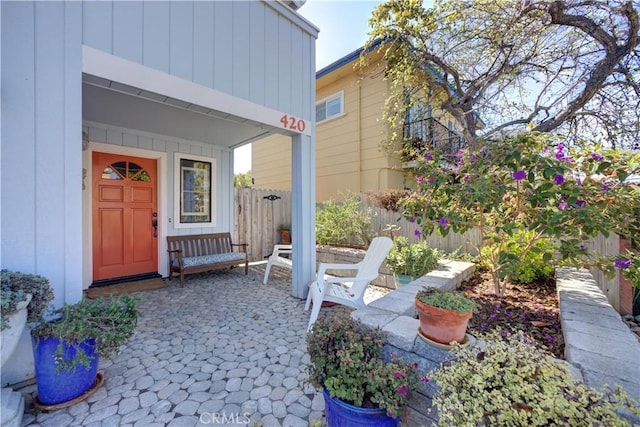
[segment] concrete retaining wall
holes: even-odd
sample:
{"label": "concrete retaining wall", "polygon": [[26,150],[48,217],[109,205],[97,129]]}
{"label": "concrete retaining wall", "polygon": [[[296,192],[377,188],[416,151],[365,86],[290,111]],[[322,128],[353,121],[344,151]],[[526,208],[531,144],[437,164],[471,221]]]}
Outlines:
{"label": "concrete retaining wall", "polygon": [[565,342],[565,357],[568,362],[579,368],[586,384],[595,388],[601,388],[605,385],[621,385],[636,401],[640,402],[640,344],[628,327],[624,323],[619,315],[608,302],[607,298],[597,285],[590,271],[567,268],[559,268],[556,272],[556,281],[560,310],[560,319]]}

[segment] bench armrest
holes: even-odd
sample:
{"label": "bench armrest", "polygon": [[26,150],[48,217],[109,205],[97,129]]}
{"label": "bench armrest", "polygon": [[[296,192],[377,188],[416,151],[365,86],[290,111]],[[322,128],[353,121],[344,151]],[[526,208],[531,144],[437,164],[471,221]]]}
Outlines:
{"label": "bench armrest", "polygon": [[170,269],[173,262],[173,259],[177,257],[178,265],[182,268],[183,263],[182,258],[182,250],[180,249],[175,249],[166,251],[169,253],[169,263]]}
{"label": "bench armrest", "polygon": [[241,247],[242,251],[242,252],[246,252],[246,249],[248,245],[247,243],[239,243],[237,244],[231,244],[232,247],[236,246]]}

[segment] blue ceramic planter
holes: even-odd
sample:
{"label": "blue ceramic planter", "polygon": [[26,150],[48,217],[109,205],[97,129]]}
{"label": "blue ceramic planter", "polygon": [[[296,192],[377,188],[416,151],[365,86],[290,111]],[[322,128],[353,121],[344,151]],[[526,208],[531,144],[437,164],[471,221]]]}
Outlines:
{"label": "blue ceramic planter", "polygon": [[[63,370],[57,373],[57,366],[55,353],[61,340],[55,338],[32,338],[39,404],[45,405],[55,405],[72,400],[82,395],[92,387],[96,378],[98,363],[98,356],[95,351],[95,339],[90,339],[83,342],[79,345],[90,358],[90,365],[88,369],[83,365],[78,365],[75,370]],[[72,359],[77,351],[75,347],[63,344],[63,357],[68,360]]]}
{"label": "blue ceramic planter", "polygon": [[374,409],[357,407],[344,402],[336,398],[331,398],[329,391],[325,388],[323,392],[325,403],[325,409],[328,425],[330,427],[397,427],[399,424],[399,418],[393,418],[388,416],[385,409]]}

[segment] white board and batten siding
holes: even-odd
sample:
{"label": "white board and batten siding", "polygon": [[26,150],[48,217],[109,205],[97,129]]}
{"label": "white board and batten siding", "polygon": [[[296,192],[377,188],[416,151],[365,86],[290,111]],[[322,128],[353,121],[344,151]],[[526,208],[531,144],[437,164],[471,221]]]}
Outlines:
{"label": "white board and batten siding", "polygon": [[237,97],[309,120],[312,114],[311,103],[305,101],[313,98],[312,85],[304,81],[305,76],[313,76],[316,28],[278,2],[250,1],[228,1],[116,2],[87,2],[82,4],[82,43],[98,50]]}

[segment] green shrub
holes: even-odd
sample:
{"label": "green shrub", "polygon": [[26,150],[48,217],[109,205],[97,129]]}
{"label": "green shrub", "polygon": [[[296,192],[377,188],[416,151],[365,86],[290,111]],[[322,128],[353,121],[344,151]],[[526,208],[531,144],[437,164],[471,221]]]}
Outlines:
{"label": "green shrub", "polygon": [[355,193],[346,194],[343,202],[338,202],[333,199],[329,199],[316,209],[316,239],[319,244],[334,244],[338,245],[345,244],[368,247],[374,235],[370,227],[373,213],[370,208],[362,209],[360,199]]}
{"label": "green shrub", "polygon": [[440,389],[432,400],[439,413],[439,423],[443,426],[557,426],[608,426],[631,425],[615,411],[621,407],[639,414],[637,404],[621,389],[602,393],[572,379],[567,367],[557,360],[539,351],[520,333],[503,340],[497,333],[480,337],[487,342],[482,348],[471,346],[466,347],[454,346],[453,353],[457,356],[456,361],[445,364],[432,375]]}
{"label": "green shrub", "polygon": [[421,241],[417,243],[410,243],[406,237],[399,236],[394,239],[392,248],[386,258],[386,263],[392,273],[413,276],[421,276],[426,274],[435,269],[438,265],[438,260],[439,256],[436,250],[428,246],[427,241]]}
{"label": "green shrub", "polygon": [[47,278],[38,275],[21,273],[4,269],[0,271],[0,281],[2,297],[1,302],[2,317],[0,320],[0,330],[5,330],[8,326],[6,323],[6,315],[15,311],[17,303],[24,300],[24,294],[31,294],[32,298],[27,308],[27,323],[35,322],[40,320],[54,297],[53,291],[50,286]]}
{"label": "green shrub", "polygon": [[[47,322],[41,321],[32,331],[32,336],[36,338],[36,346],[40,338],[58,338],[61,342],[55,353],[59,358],[57,366],[58,372],[64,369],[74,371],[77,365],[89,366],[89,357],[78,344],[93,337],[96,341],[96,352],[102,357],[108,357],[133,335],[140,313],[137,309],[137,303],[139,298],[124,294],[117,298],[83,299],[75,304],[64,306],[54,311],[53,315],[56,320]],[[62,343],[75,348],[76,352],[72,358],[64,357]]]}
{"label": "green shrub", "polygon": [[[553,260],[557,248],[552,239],[548,238],[541,238],[535,239],[535,232],[526,230],[521,230],[516,232],[505,241],[506,249],[501,255],[501,277],[509,276],[510,281],[514,283],[527,284],[531,283],[537,280],[543,280],[552,277],[555,267]],[[490,257],[490,252],[493,246],[485,246],[481,250],[485,263],[484,267],[491,267],[487,264]],[[530,244],[530,249],[526,249]]]}

